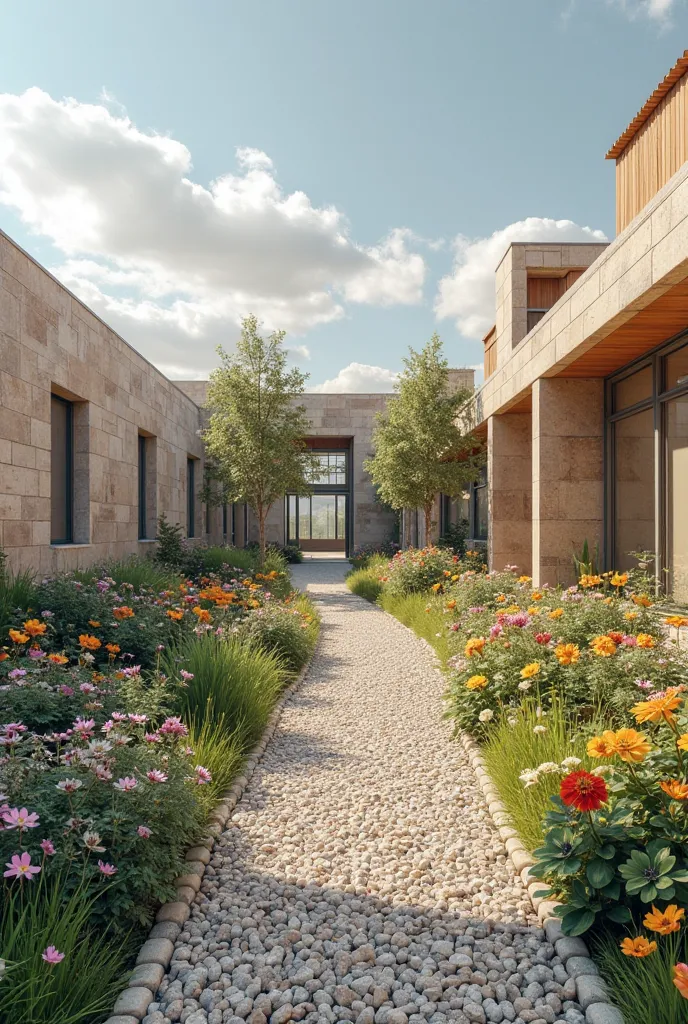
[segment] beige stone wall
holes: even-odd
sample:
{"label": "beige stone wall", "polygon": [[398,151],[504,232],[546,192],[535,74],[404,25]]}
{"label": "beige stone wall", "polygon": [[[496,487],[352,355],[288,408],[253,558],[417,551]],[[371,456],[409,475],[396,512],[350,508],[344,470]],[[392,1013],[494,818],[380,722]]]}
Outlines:
{"label": "beige stone wall", "polygon": [[[201,421],[195,404],[6,236],[0,232],[0,542],[13,566],[46,572],[85,565],[101,559],[145,552],[150,544],[138,541],[138,433],[147,433],[156,481],[157,514],[165,512],[171,521],[186,525],[186,456],[198,458],[197,487],[202,483],[202,445],[197,433]],[[51,546],[50,401],[51,391],[75,401],[75,538],[80,544]],[[196,501],[196,535],[202,540],[205,526],[204,511]]]}
{"label": "beige stone wall", "polygon": [[531,574],[532,554],[532,501],[531,416],[528,412],[491,416],[488,422],[488,488],[489,492],[488,549],[489,566],[500,571],[507,564],[517,565],[521,573]]}

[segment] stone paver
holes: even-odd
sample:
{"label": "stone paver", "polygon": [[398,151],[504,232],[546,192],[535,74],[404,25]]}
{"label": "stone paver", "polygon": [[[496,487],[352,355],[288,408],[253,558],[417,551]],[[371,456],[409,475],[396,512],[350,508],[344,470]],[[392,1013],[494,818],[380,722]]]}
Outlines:
{"label": "stone paver", "polygon": [[322,638],[305,681],[285,705],[279,727],[215,849],[161,985],[143,1024],[284,1024],[292,1019],[314,1024],[354,1021],[358,1024],[460,1024],[511,1021],[517,1024],[583,1024],[584,1015],[575,999],[575,982],[535,921],[527,893],[514,873],[464,756],[441,717],[444,682],[425,646],[398,622],[348,592],[343,582],[347,565],[314,561],[294,568],[294,580],[321,604]]}

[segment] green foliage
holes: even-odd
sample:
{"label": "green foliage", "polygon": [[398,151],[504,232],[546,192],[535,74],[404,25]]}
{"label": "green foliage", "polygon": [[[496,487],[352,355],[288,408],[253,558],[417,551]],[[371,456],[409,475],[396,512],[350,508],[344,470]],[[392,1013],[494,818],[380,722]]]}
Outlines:
{"label": "green foliage", "polygon": [[580,552],[573,552],[572,556],[576,578],[579,579],[585,575],[596,575],[599,571],[599,545],[596,544],[594,552],[591,552],[588,540],[586,537]]}
{"label": "green foliage", "polygon": [[100,566],[74,572],[74,579],[88,585],[104,577],[112,579],[117,588],[125,585],[136,594],[146,590],[158,591],[177,589],[183,581],[183,575],[172,570],[169,563],[161,564],[152,560],[133,556],[129,558],[108,562]]}
{"label": "green foliage", "polygon": [[677,962],[688,962],[688,935],[684,929],[680,934],[676,933],[663,938],[656,933],[647,936],[654,941],[658,941],[658,949],[650,955],[641,959],[625,956],[621,949],[618,936],[605,931],[593,941],[593,953],[601,974],[608,986],[614,1005],[621,1010],[626,1024],[647,1024],[651,1020],[652,1024],[686,1024],[686,1000],[672,983],[673,968]]}
{"label": "green foliage", "polygon": [[32,606],[36,592],[34,574],[28,571],[15,574],[7,567],[6,554],[0,547],[0,630],[4,636],[8,627],[12,622],[17,612],[24,612]]}
{"label": "green foliage", "polygon": [[182,525],[169,523],[164,513],[158,518],[157,527],[157,546],[154,558],[165,565],[176,567],[182,564],[184,552]]}
{"label": "green foliage", "polygon": [[206,706],[201,713],[190,718],[188,742],[194,751],[194,760],[209,770],[212,776],[212,781],[206,788],[207,795],[215,802],[220,799],[240,770],[244,758],[240,738],[228,729],[224,714],[216,715],[212,698],[209,698]]}
{"label": "green foliage", "polygon": [[294,403],[303,392],[307,376],[297,369],[287,370],[287,354],[283,346],[284,332],[275,332],[266,339],[259,334],[257,318],[250,316],[243,319],[241,336],[233,356],[219,349],[222,365],[211,374],[207,403],[211,413],[204,440],[225,500],[247,502],[258,517],[261,565],[265,555],[265,518],[271,506],[288,492],[302,494],[309,493],[308,481],[317,462],[303,442],[310,426],[304,405]]}
{"label": "green foliage", "polygon": [[466,552],[466,540],[468,536],[469,528],[469,523],[467,519],[462,519],[457,523],[451,524],[446,528],[444,533],[438,542],[438,547],[450,549],[453,553],[463,558]]}
{"label": "green foliage", "polygon": [[350,561],[354,569],[367,568],[374,564],[386,567],[388,562],[394,557],[400,549],[400,545],[396,542],[391,540],[383,543],[374,543],[358,546],[354,551],[350,559]]}
{"label": "green foliage", "polygon": [[393,509],[422,508],[425,516],[426,536],[430,535],[432,507],[438,492],[457,498],[468,483],[476,479],[484,461],[483,446],[475,436],[462,430],[457,420],[460,410],[470,398],[470,391],[465,390],[452,393],[449,383],[448,363],[442,354],[442,344],[436,333],[420,353],[411,349],[395,388],[395,396],[388,401],[385,413],[380,415],[373,438],[374,456],[364,464],[378,490],[381,499]]}
{"label": "green foliage", "polygon": [[454,575],[457,579],[462,567],[458,566],[458,556],[452,554],[449,548],[428,547],[424,549],[406,549],[398,552],[389,564],[385,589],[391,596],[399,596],[407,594],[429,592],[434,588],[443,589],[450,584]]}
{"label": "green foliage", "polygon": [[[580,767],[588,769],[594,766],[586,754],[586,740],[579,732],[574,716],[566,711],[562,702],[556,699],[545,716],[533,700],[526,700],[521,707],[499,715],[482,749],[482,755],[489,773],[496,785],[514,825],[525,845],[531,851],[541,844],[543,839],[542,821],[550,806],[550,797],[558,793],[562,775],[578,766],[569,760],[562,769],[561,764],[569,759],[577,759]],[[537,780],[527,786],[521,775],[537,771]]]}
{"label": "green foliage", "polygon": [[386,586],[378,602],[384,610],[390,613],[433,647],[443,667],[446,666],[452,650],[449,637],[445,629],[447,617],[444,612],[441,599],[422,593],[416,593],[397,595],[389,593]]}
{"label": "green foliage", "polygon": [[[106,1016],[122,986],[129,949],[127,940],[96,932],[88,925],[92,902],[79,887],[65,900],[63,888],[64,878],[57,875],[47,882],[41,873],[38,881],[25,882],[7,881],[1,894],[3,911],[0,915],[0,957],[8,963],[4,978],[0,978],[0,1023],[5,1024],[92,1024]],[[51,965],[42,959],[42,954],[51,945],[65,956],[60,963]]]}
{"label": "green foliage", "polygon": [[380,579],[378,571],[372,567],[354,570],[347,575],[346,582],[349,589],[355,594],[367,600],[372,603],[376,603],[383,590],[383,585]]}
{"label": "green foliage", "polygon": [[284,682],[284,671],[277,655],[247,645],[236,638],[225,640],[213,634],[187,637],[173,649],[165,651],[161,662],[169,674],[179,671],[180,667],[193,674],[193,678],[182,693],[181,706],[186,719],[193,719],[201,727],[210,708],[213,715],[223,715],[227,730],[237,736],[243,749],[259,738]]}
{"label": "green foliage", "polygon": [[267,603],[264,607],[245,619],[239,630],[239,636],[263,651],[276,654],[285,668],[291,672],[298,672],[309,660],[317,640],[318,627],[317,616],[314,607],[307,598],[300,598],[297,602],[286,604]]}

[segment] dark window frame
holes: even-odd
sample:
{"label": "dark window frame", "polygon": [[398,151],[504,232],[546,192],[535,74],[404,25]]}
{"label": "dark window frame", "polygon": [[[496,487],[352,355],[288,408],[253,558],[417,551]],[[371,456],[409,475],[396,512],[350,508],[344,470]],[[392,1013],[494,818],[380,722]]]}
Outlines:
{"label": "dark window frame", "polygon": [[[65,537],[53,537],[54,526],[53,515],[51,505],[51,545],[66,545],[74,543],[74,403],[57,394],[51,393],[51,412],[53,402],[59,403],[65,407],[66,419],[64,462],[65,484],[65,503],[64,514],[67,528]],[[52,449],[52,435],[51,437],[51,482],[54,470],[54,453]]]}
{"label": "dark window frame", "polygon": [[195,490],[195,459],[187,456],[187,538],[191,539],[195,537],[195,501],[196,497]]}
{"label": "dark window frame", "polygon": [[148,512],[147,505],[147,439],[145,435],[139,434],[138,437],[138,540],[147,540],[147,516]]}

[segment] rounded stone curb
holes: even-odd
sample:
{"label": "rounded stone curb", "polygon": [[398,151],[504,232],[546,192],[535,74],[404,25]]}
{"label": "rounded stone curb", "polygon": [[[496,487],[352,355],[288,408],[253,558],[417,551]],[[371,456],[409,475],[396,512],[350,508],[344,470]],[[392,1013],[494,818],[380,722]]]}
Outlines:
{"label": "rounded stone curb", "polygon": [[620,1011],[610,1001],[603,981],[584,941],[578,937],[568,937],[563,934],[559,918],[554,916],[554,911],[562,903],[535,895],[545,884],[541,882],[531,880],[530,867],[535,863],[531,853],[526,849],[516,831],[508,825],[509,817],[499,796],[495,799],[496,787],[488,773],[478,745],[467,733],[459,732],[457,737],[475,774],[490,814],[504,842],[515,871],[520,876],[526,887],[539,921],[545,928],[548,940],[553,943],[569,974],[576,982],[577,1000],[586,1012],[586,1024],[624,1024],[624,1019]]}
{"label": "rounded stone curb", "polygon": [[177,893],[176,899],[163,904],[158,910],[154,924],[136,959],[136,965],[128,983],[115,1002],[113,1013],[103,1024],[139,1024],[146,1014],[148,1005],[152,1002],[160,982],[156,980],[160,969],[163,977],[169,967],[174,949],[174,943],[183,925],[190,915],[190,905],[200,888],[204,871],[211,858],[216,836],[220,835],[239,801],[277,728],[285,704],[304,681],[309,672],[312,656],[297,677],[283,690],[270,715],[262,735],[246,758],[241,775],[235,778],[208,818],[207,834],[198,844],[187,851],[185,861],[189,873],[179,876],[174,883]]}

